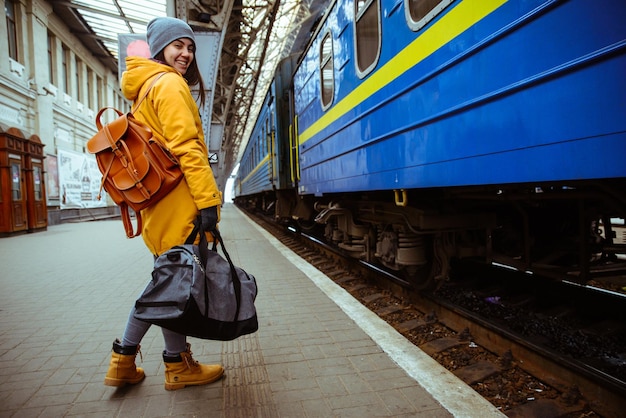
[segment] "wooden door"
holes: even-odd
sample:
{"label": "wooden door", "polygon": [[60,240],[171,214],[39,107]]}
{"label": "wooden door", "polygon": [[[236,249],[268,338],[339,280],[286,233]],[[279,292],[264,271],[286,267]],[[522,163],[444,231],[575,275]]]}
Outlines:
{"label": "wooden door", "polygon": [[9,154],[10,188],[11,222],[11,228],[12,232],[25,230],[28,228],[27,215],[26,194],[25,190],[24,169],[23,159],[19,155],[13,154]]}

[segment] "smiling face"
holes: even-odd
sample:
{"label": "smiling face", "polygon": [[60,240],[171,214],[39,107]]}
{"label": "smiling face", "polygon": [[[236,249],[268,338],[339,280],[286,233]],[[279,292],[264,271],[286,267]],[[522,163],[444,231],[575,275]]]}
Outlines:
{"label": "smiling face", "polygon": [[195,46],[192,40],[187,38],[180,38],[167,45],[163,51],[165,62],[176,69],[184,76],[189,66],[194,59],[195,53]]}

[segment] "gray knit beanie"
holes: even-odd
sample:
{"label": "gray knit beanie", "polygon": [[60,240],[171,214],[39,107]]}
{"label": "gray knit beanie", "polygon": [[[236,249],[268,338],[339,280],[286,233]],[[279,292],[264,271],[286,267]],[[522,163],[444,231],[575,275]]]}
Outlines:
{"label": "gray knit beanie", "polygon": [[175,40],[182,38],[189,38],[195,43],[195,39],[193,31],[187,23],[179,19],[171,17],[157,17],[149,22],[147,26],[147,40],[150,50],[152,59],[168,45]]}

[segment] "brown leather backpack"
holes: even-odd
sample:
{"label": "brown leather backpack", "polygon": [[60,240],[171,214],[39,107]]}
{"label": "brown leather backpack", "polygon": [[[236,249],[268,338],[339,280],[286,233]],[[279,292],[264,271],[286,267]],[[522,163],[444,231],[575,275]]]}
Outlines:
{"label": "brown leather backpack", "polygon": [[[95,154],[98,166],[103,175],[100,191],[104,188],[119,207],[127,237],[132,238],[142,234],[141,210],[157,202],[177,186],[183,177],[178,161],[163,144],[153,137],[151,129],[134,118],[131,112],[125,114],[111,106],[100,109],[96,117],[96,125],[99,131],[87,143],[87,148],[90,153]],[[103,125],[100,120],[103,113],[109,109],[113,110],[118,114],[118,118],[110,123]],[[134,108],[137,109],[152,87],[164,72],[160,73],[153,81]],[[129,207],[136,213],[137,227],[134,232],[129,212]],[[99,192],[98,199],[102,198]]]}

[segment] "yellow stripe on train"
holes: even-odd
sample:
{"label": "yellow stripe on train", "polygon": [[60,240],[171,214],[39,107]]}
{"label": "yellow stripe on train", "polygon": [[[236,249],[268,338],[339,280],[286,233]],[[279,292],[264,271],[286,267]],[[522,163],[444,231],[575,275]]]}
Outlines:
{"label": "yellow stripe on train", "polygon": [[438,50],[466,30],[487,16],[509,0],[464,0],[445,15],[431,27],[405,48],[386,64],[374,73],[359,86],[308,128],[299,137],[299,143],[302,144],[362,102],[374,93]]}
{"label": "yellow stripe on train", "polygon": [[265,156],[255,167],[242,181],[242,183],[244,183],[248,181],[263,165],[269,162],[269,154],[266,154]]}

